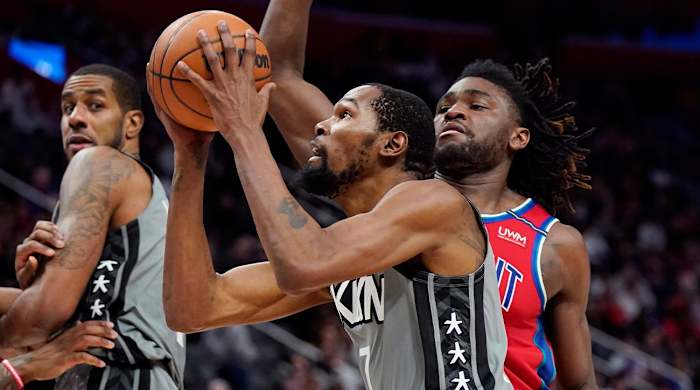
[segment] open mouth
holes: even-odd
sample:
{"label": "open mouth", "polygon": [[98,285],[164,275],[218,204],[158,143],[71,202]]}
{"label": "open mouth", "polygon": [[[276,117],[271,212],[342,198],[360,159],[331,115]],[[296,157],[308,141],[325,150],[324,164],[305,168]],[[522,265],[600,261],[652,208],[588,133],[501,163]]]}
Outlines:
{"label": "open mouth", "polygon": [[82,135],[74,135],[69,137],[68,142],[68,149],[73,152],[76,152],[81,150],[95,145],[94,141],[87,137]]}
{"label": "open mouth", "polygon": [[315,162],[320,161],[325,157],[325,153],[323,151],[319,146],[314,143],[311,143],[311,152],[312,154],[308,160],[308,163],[312,163]]}

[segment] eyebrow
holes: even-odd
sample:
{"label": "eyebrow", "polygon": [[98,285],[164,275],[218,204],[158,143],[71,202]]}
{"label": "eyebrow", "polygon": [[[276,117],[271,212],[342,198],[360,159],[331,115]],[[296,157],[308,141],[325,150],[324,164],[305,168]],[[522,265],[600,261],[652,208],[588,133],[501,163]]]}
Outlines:
{"label": "eyebrow", "polygon": [[493,96],[481,90],[475,89],[463,89],[465,90],[461,90],[457,93],[453,92],[449,92],[442,96],[439,100],[439,102],[451,98],[453,98],[458,94],[474,95],[483,97],[491,99],[493,98]]}
{"label": "eyebrow", "polygon": [[476,95],[488,98],[492,98],[493,97],[489,94],[483,91],[476,89],[468,89],[460,91],[460,93],[465,94]]}
{"label": "eyebrow", "polygon": [[354,98],[345,98],[345,97],[340,99],[339,103],[342,102],[346,101],[352,103],[355,107],[359,109],[359,105],[357,100]]}
{"label": "eyebrow", "polygon": [[[90,88],[92,89],[87,89],[83,92],[90,95],[97,95],[106,96],[106,92],[104,89],[100,88]],[[62,93],[61,98],[64,99],[74,96],[76,94],[72,91],[67,91]]]}

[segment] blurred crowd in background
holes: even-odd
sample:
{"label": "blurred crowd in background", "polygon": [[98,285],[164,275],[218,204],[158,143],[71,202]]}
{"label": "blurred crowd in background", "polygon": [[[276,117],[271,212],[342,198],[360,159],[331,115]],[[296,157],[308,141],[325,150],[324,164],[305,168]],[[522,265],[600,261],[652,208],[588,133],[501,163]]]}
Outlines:
{"label": "blurred crowd in background", "polygon": [[[561,95],[579,102],[575,112],[581,129],[598,129],[585,143],[592,150],[588,160],[593,190],[575,192],[575,213],[557,216],[582,231],[589,251],[592,273],[588,318],[591,325],[687,373],[698,384],[700,376],[700,121],[700,3],[689,1],[510,1],[454,6],[420,1],[330,1],[318,2],[313,9],[305,76],[335,100],[356,84],[375,81],[410,90],[434,105],[465,64],[476,58],[493,57],[509,65],[549,56],[561,81]],[[120,5],[120,11],[86,2],[30,1],[12,4],[0,18],[0,168],[55,198],[66,163],[61,146],[59,100],[61,85],[45,79],[8,57],[4,49],[13,37],[63,44],[68,54],[68,72],[86,63],[103,62],[125,69],[142,80],[146,61],[155,38],[170,21],[194,9],[217,8],[237,14],[258,27],[267,3],[262,1],[210,1],[194,6],[183,1]],[[317,347],[314,358],[286,347],[255,326],[234,327],[188,336],[187,384],[189,389],[357,389],[363,386],[335,311],[330,305],[279,321],[275,324]],[[265,258],[235,172],[231,150],[220,140],[214,143],[207,170],[205,221],[217,271]],[[31,231],[36,220],[51,218],[48,211],[0,185],[0,286],[15,286],[13,265],[15,246]],[[143,83],[147,122],[141,138],[142,157],[168,184],[172,170],[172,148],[147,99]],[[636,373],[634,364],[622,360],[598,378],[602,388],[629,389],[639,374],[659,388],[674,388],[674,383]],[[287,178],[294,176],[294,161],[270,120],[264,129]],[[305,195],[304,205],[325,225],[343,216],[334,206]]]}

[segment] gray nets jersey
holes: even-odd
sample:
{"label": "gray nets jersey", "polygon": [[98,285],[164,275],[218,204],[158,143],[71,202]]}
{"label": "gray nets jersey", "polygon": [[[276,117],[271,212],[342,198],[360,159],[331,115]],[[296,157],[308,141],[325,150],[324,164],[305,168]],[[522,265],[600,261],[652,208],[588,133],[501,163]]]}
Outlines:
{"label": "gray nets jersey", "polygon": [[185,360],[185,336],[169,329],[166,324],[162,298],[164,244],[168,205],[167,196],[159,180],[145,164],[141,163],[152,179],[152,196],[147,206],[137,219],[108,232],[103,250],[74,315],[74,320],[107,320],[112,321],[119,336],[112,350],[97,349],[92,352],[107,362],[107,367],[101,369],[83,365],[70,370],[57,380],[55,389],[116,389],[120,390],[163,389],[183,389],[183,376]]}
{"label": "gray nets jersey", "polygon": [[482,233],[487,241],[487,252],[483,263],[475,273],[459,277],[444,277],[429,272],[408,262],[383,272],[340,283],[330,287],[335,306],[347,332],[352,340],[362,375],[368,390],[418,389],[439,390],[513,389],[503,372],[507,341],[502,317],[493,256],[483,225]]}

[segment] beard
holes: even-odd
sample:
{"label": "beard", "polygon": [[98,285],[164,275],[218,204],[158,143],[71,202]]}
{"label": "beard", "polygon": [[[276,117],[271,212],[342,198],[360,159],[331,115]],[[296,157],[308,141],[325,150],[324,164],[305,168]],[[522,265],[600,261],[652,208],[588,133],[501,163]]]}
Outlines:
{"label": "beard", "polygon": [[437,171],[446,176],[453,179],[460,180],[468,176],[489,171],[495,167],[506,158],[506,150],[505,146],[507,141],[501,137],[497,136],[481,143],[475,142],[473,137],[469,137],[466,142],[461,143],[453,142],[449,142],[444,145],[436,147],[434,159]]}
{"label": "beard", "polygon": [[322,148],[318,151],[321,159],[321,164],[317,166],[311,166],[307,163],[292,184],[312,194],[334,198],[341,194],[346,187],[361,178],[369,162],[369,156],[366,148],[374,139],[374,137],[370,137],[363,142],[362,147],[357,158],[348,165],[345,169],[338,173],[333,172],[328,165],[328,159],[326,150]]}

